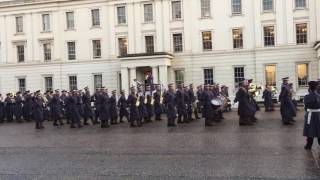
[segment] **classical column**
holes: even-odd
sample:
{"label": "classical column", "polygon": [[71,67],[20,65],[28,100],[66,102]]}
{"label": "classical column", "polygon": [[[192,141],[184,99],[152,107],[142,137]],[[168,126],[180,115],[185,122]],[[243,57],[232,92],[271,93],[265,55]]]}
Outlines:
{"label": "classical column", "polygon": [[136,78],[136,68],[130,68],[130,83],[129,81],[130,87],[132,86],[136,86],[136,83],[135,85],[134,81]]}
{"label": "classical column", "polygon": [[129,77],[128,68],[121,68],[121,83],[122,89],[120,90],[124,90],[127,96],[129,92]]}
{"label": "classical column", "polygon": [[163,66],[159,66],[159,83],[163,85],[164,88],[167,88],[168,80],[168,69],[166,65],[161,65]]}
{"label": "classical column", "polygon": [[154,84],[158,84],[159,80],[158,82],[159,77],[158,73],[159,69],[158,71],[158,66],[154,66],[156,67],[152,67],[152,71],[153,81]]}

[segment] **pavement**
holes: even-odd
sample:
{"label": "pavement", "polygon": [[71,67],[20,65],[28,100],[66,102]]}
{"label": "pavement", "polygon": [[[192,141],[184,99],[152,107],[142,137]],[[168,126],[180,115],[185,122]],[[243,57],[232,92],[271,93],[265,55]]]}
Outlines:
{"label": "pavement", "polygon": [[239,127],[236,111],[226,114],[223,122],[213,127],[204,127],[204,120],[198,120],[188,124],[183,124],[173,128],[167,128],[165,120],[148,124],[141,128],[129,128],[127,124],[116,125],[108,129],[102,129],[97,126],[90,126],[80,129],[71,129],[67,126],[60,128],[54,128],[50,122],[46,123],[46,130],[35,130],[33,123],[14,124],[0,124],[0,180],[65,180],[121,180],[132,179],[136,180],[153,179],[159,180],[238,179],[320,179],[320,148],[316,142],[312,151],[305,151],[303,147],[306,139],[302,136],[303,120],[303,111],[299,111],[296,125],[290,126],[283,126],[280,120],[279,110],[271,113],[261,112],[256,115],[260,119],[257,125],[249,127]]}

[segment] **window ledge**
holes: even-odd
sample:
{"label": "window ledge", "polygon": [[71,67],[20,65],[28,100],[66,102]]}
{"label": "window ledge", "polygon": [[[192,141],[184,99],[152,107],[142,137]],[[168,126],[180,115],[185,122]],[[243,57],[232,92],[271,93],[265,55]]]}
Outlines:
{"label": "window ledge", "polygon": [[100,57],[93,57],[94,60],[101,60],[102,59],[101,55]]}
{"label": "window ledge", "polygon": [[206,17],[201,17],[198,19],[203,20],[210,20],[214,18],[212,16],[208,16]]}
{"label": "window ledge", "polygon": [[13,35],[17,36],[21,36],[26,34],[23,32],[17,32]]}
{"label": "window ledge", "polygon": [[243,18],[244,14],[243,13],[239,13],[238,15],[238,13],[234,13],[233,15],[233,13],[229,16],[232,17],[241,17],[242,16]]}
{"label": "window ledge", "polygon": [[41,31],[41,33],[51,33],[53,32],[49,30],[47,31]]}
{"label": "window ledge", "polygon": [[65,29],[65,31],[75,31],[77,30],[73,28],[71,29]]}
{"label": "window ledge", "polygon": [[142,22],[142,24],[155,24],[155,21],[151,21],[149,22]]}
{"label": "window ledge", "polygon": [[304,10],[309,11],[309,8],[305,7],[296,7],[296,9],[295,7],[293,11],[295,12],[296,11],[303,11]]}
{"label": "window ledge", "polygon": [[260,14],[276,14],[276,11],[272,10],[262,10],[264,11]]}
{"label": "window ledge", "polygon": [[103,28],[99,25],[95,25],[97,26],[91,26],[90,29],[99,29]]}
{"label": "window ledge", "polygon": [[176,22],[183,22],[185,20],[181,19],[173,19],[170,21],[171,23]]}
{"label": "window ledge", "polygon": [[129,25],[126,23],[122,23],[124,24],[117,24],[116,27],[125,27]]}

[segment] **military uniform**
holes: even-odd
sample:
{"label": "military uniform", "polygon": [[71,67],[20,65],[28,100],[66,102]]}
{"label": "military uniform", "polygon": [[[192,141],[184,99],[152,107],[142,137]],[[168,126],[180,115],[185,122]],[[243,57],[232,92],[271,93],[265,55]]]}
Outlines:
{"label": "military uniform", "polygon": [[100,106],[99,111],[99,116],[101,123],[101,128],[106,128],[110,126],[109,124],[110,114],[110,99],[107,93],[103,92],[102,93],[98,95],[98,101]]}
{"label": "military uniform", "polygon": [[117,101],[116,97],[115,92],[112,93],[114,93],[110,98],[110,108],[111,120],[111,124],[118,124],[117,120],[118,118],[117,105]]}
{"label": "military uniform", "polygon": [[160,90],[158,90],[153,94],[154,102],[154,108],[155,120],[159,120],[157,121],[161,120],[162,109],[161,100],[161,94]]}
{"label": "military uniform", "polygon": [[37,94],[35,98],[34,96],[34,98],[32,106],[33,106],[32,108],[33,112],[32,112],[36,125],[36,129],[40,129],[44,128],[43,124],[44,118],[44,108],[43,110],[44,103],[43,99],[38,95]]}
{"label": "military uniform", "polygon": [[147,122],[152,122],[151,117],[152,119],[153,113],[153,109],[152,100],[152,96],[150,95],[148,95],[146,96],[147,100],[146,104],[147,114]]}
{"label": "military uniform", "polygon": [[[178,115],[178,123],[182,123],[187,121],[186,102],[185,104],[185,91],[184,93],[183,89],[178,89],[176,93],[176,103]],[[183,121],[182,119],[183,117]]]}
{"label": "military uniform", "polygon": [[[279,100],[281,103],[280,110],[282,118],[283,123],[286,125],[291,125],[294,120],[293,119],[296,115],[296,109],[292,101],[291,95],[290,94],[290,90],[287,83],[283,83],[281,87],[281,91],[279,96]],[[284,81],[286,81],[289,79],[287,78],[283,78]]]}
{"label": "military uniform", "polygon": [[11,97],[11,94],[7,94],[7,98],[6,96],[4,103],[5,101],[5,110],[6,118],[7,122],[13,122],[14,109],[14,105],[13,101]]}
{"label": "military uniform", "polygon": [[70,97],[69,95],[68,102],[68,108],[71,119],[71,124],[70,128],[75,128],[76,126],[75,126],[76,124],[79,129],[80,128],[82,127],[81,122],[81,116],[79,111],[78,98],[79,100],[77,93],[76,95],[74,91],[73,93]]}
{"label": "military uniform", "polygon": [[177,114],[175,104],[175,97],[176,99],[174,92],[173,94],[173,89],[169,89],[168,93],[167,91],[164,98],[164,102],[167,108],[166,114],[167,114],[168,124],[169,128],[171,126],[176,126],[175,121],[176,117],[177,119]]}
{"label": "military uniform", "polygon": [[89,91],[87,89],[85,93],[84,93],[82,97],[83,107],[84,113],[83,111],[84,125],[88,125],[88,119],[91,119],[92,123],[92,124],[96,124],[96,122],[93,118],[93,112],[91,106],[91,96]]}
{"label": "military uniform", "polygon": [[127,102],[126,98],[124,94],[124,92],[119,99],[118,102],[119,112],[120,120],[121,124],[123,121],[123,117],[126,117],[127,121],[129,121],[129,114],[127,110],[128,105]]}
{"label": "military uniform", "polygon": [[29,92],[28,90],[24,96],[23,107],[23,114],[24,120],[29,121],[31,121],[32,117],[32,97],[29,93]]}
{"label": "military uniform", "polygon": [[208,126],[212,126],[212,120],[213,116],[211,100],[212,100],[212,96],[210,90],[209,90],[207,85],[206,84],[204,91],[203,91],[201,96],[203,101],[201,102],[203,102],[203,106],[202,115],[205,119],[205,125]]}
{"label": "military uniform", "polygon": [[139,127],[140,126],[142,125],[140,119],[138,107],[136,105],[138,99],[137,98],[135,93],[131,93],[128,97],[128,100],[127,101],[129,106],[130,112],[130,126],[133,127],[135,126],[135,121]]}
{"label": "military uniform", "polygon": [[14,114],[17,122],[22,122],[22,114],[23,116],[22,110],[23,104],[21,94],[22,93],[18,92],[15,98],[13,99],[15,99]]}
{"label": "military uniform", "polygon": [[275,110],[273,108],[272,93],[271,91],[266,88],[263,92],[263,96],[262,97],[264,100],[265,111],[267,112]]}
{"label": "military uniform", "polygon": [[[49,104],[48,104],[50,108],[51,116],[51,117],[53,121],[53,126],[57,126],[61,125],[60,126],[64,124],[62,121],[61,116],[62,116],[61,107],[60,97],[59,94],[54,94],[49,102]],[[59,125],[58,123],[59,120]]]}
{"label": "military uniform", "polygon": [[241,86],[237,92],[236,95],[235,102],[239,102],[238,106],[239,124],[240,126],[245,125],[253,125],[252,118],[254,114],[252,107],[252,105],[250,102],[250,96],[247,89],[243,86]]}
{"label": "military uniform", "polygon": [[2,99],[2,95],[0,93],[0,123],[3,123],[5,116],[5,105]]}

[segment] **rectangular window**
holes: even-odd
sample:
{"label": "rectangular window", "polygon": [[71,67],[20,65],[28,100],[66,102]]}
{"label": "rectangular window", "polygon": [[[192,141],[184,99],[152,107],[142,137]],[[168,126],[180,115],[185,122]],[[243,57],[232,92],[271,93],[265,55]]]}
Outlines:
{"label": "rectangular window", "polygon": [[308,64],[306,63],[302,63],[304,64],[298,64],[297,66],[298,82],[299,87],[304,87],[308,86]]}
{"label": "rectangular window", "polygon": [[235,88],[238,88],[239,87],[239,83],[245,79],[244,74],[245,76],[244,71],[244,67],[234,67],[234,76]]}
{"label": "rectangular window", "polygon": [[236,49],[242,49],[243,47],[243,36],[242,29],[234,29],[232,30],[233,44],[233,48]]}
{"label": "rectangular window", "polygon": [[275,37],[274,30],[274,26],[267,26],[265,27],[264,28],[264,46],[266,47],[271,46],[275,46]]}
{"label": "rectangular window", "polygon": [[101,58],[101,41],[99,40],[94,40],[92,41],[93,47],[93,58]]}
{"label": "rectangular window", "polygon": [[99,9],[93,9],[92,11],[91,9],[92,21],[92,26],[100,26],[100,13]]}
{"label": "rectangular window", "polygon": [[53,89],[53,78],[51,77],[44,77],[44,79],[45,91],[52,91]]}
{"label": "rectangular window", "polygon": [[145,44],[146,48],[145,46],[146,49],[146,53],[154,53],[154,37],[152,36],[145,36]]}
{"label": "rectangular window", "polygon": [[212,0],[201,0],[201,17],[203,18],[210,17],[211,15],[211,3],[210,1]]}
{"label": "rectangular window", "polygon": [[69,89],[70,91],[75,90],[77,90],[77,76],[69,76]]}
{"label": "rectangular window", "polygon": [[42,23],[43,29],[41,30],[45,31],[43,32],[50,31],[50,15],[48,14],[43,14],[42,17]]}
{"label": "rectangular window", "polygon": [[267,65],[265,68],[265,69],[266,85],[271,86],[276,86],[276,65]]}
{"label": "rectangular window", "polygon": [[117,8],[117,14],[118,24],[126,24],[126,11],[125,6],[120,6],[118,7]]}
{"label": "rectangular window", "polygon": [[74,12],[66,12],[66,19],[67,29],[69,30],[73,30],[74,28]]}
{"label": "rectangular window", "polygon": [[295,8],[300,9],[306,8],[306,0],[295,0]]}
{"label": "rectangular window", "polygon": [[26,90],[26,79],[24,78],[19,78],[18,81],[18,87],[20,92],[24,93]]}
{"label": "rectangular window", "polygon": [[204,69],[204,84],[208,84],[213,85],[214,84],[213,75],[213,69]]}
{"label": "rectangular window", "polygon": [[127,49],[128,45],[127,38],[118,38],[119,50],[119,54],[120,56],[124,56],[127,55]]}
{"label": "rectangular window", "polygon": [[102,86],[102,75],[101,74],[97,74],[95,75],[94,76],[94,89],[101,88]]}
{"label": "rectangular window", "polygon": [[273,11],[274,7],[274,3],[273,5],[274,1],[272,0],[263,0],[263,10],[264,12],[268,12]]}
{"label": "rectangular window", "polygon": [[182,70],[175,70],[175,82],[177,85],[180,84],[184,83],[184,71]]}
{"label": "rectangular window", "polygon": [[15,48],[17,48],[17,58],[19,63],[26,61],[25,60],[25,49],[24,45],[19,45]]}
{"label": "rectangular window", "polygon": [[43,44],[43,49],[44,57],[44,61],[51,61],[51,44],[50,43],[47,43]]}
{"label": "rectangular window", "polygon": [[181,2],[180,0],[178,1],[172,1],[172,20],[178,20],[182,19],[182,13]]}
{"label": "rectangular window", "polygon": [[68,50],[68,59],[71,60],[75,60],[76,59],[76,55],[75,42],[67,42]]}
{"label": "rectangular window", "polygon": [[152,22],[153,20],[153,5],[151,4],[144,4],[144,22]]}
{"label": "rectangular window", "polygon": [[242,0],[231,0],[232,2],[231,1],[232,9],[232,14],[234,15],[238,15],[242,13]]}
{"label": "rectangular window", "polygon": [[206,32],[202,32],[202,36],[203,50],[207,50],[208,51],[212,50],[212,35],[211,31],[204,31]]}
{"label": "rectangular window", "polygon": [[175,33],[177,34],[173,34],[173,44],[174,52],[181,52],[183,51],[182,34],[180,33]]}
{"label": "rectangular window", "polygon": [[16,32],[18,33],[22,33],[23,31],[23,16],[19,16],[17,17],[16,18]]}
{"label": "rectangular window", "polygon": [[299,44],[307,44],[308,42],[308,31],[307,24],[305,23],[301,24],[296,24],[296,43]]}

